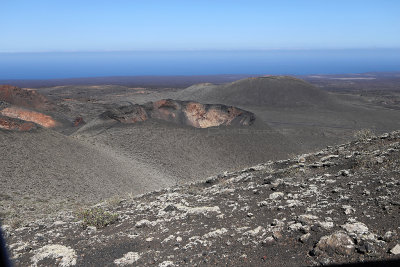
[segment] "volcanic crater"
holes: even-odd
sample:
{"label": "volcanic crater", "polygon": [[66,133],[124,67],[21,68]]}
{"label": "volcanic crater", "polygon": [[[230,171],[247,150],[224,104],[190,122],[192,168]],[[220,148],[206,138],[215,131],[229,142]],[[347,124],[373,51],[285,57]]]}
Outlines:
{"label": "volcanic crater", "polygon": [[143,105],[133,104],[122,106],[116,108],[110,109],[102,114],[101,117],[107,119],[113,119],[122,123],[131,123],[142,122],[152,118],[174,123],[191,126],[197,128],[206,128],[218,126],[247,126],[252,125],[255,119],[255,115],[252,113],[235,107],[216,104],[206,104],[190,101],[181,101],[169,99],[163,99],[155,102],[149,102]]}

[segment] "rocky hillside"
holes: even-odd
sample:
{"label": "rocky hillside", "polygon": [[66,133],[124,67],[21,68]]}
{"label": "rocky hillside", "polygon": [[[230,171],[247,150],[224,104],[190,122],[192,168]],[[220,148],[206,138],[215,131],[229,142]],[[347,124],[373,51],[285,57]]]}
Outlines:
{"label": "rocky hillside", "polygon": [[40,110],[50,110],[54,109],[54,104],[45,96],[40,94],[36,91],[31,89],[24,89],[13,86],[7,85],[0,85],[0,100],[19,106],[27,108],[32,108]]}
{"label": "rocky hillside", "polygon": [[62,213],[19,226],[2,225],[15,266],[116,266],[132,265],[137,266],[284,266],[321,265],[338,263],[400,260],[400,175],[400,131],[376,137],[360,136],[359,140],[346,144],[327,148],[318,152],[299,156],[292,159],[262,164],[233,173],[224,173],[197,183],[184,185],[150,193],[134,198],[113,199],[90,208]]}
{"label": "rocky hillside", "polygon": [[41,126],[45,128],[55,128],[59,131],[66,127],[72,127],[73,124],[64,116],[57,111],[59,108],[49,99],[45,96],[32,89],[20,88],[14,86],[4,85],[0,85],[0,116],[3,118],[0,122],[0,128],[8,130],[23,131],[33,128],[33,123]]}

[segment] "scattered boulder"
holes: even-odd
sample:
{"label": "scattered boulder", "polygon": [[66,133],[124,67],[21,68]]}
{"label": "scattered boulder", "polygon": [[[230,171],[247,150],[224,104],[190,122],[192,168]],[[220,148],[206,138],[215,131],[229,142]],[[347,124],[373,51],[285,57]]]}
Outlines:
{"label": "scattered boulder", "polygon": [[360,235],[369,233],[368,232],[368,228],[364,223],[358,222],[354,222],[356,223],[347,223],[341,226],[344,229],[350,234]]}
{"label": "scattered boulder", "polygon": [[323,236],[316,245],[313,251],[313,255],[319,255],[325,253],[331,256],[335,254],[345,255],[349,255],[354,252],[355,246],[352,238],[342,231],[338,231],[328,236]]}

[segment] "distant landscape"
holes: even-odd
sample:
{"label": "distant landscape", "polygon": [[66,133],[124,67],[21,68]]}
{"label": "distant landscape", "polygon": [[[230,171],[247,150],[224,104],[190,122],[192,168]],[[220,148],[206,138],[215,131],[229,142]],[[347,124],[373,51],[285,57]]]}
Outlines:
{"label": "distant landscape", "polygon": [[[400,90],[400,72],[334,75],[282,76],[265,75],[261,76],[232,75],[107,77],[45,80],[13,80],[1,82],[14,84],[0,86],[0,130],[1,162],[0,175],[2,183],[0,216],[7,226],[5,230],[10,233],[31,221],[71,211],[83,210],[100,202],[119,206],[125,200],[155,191],[201,183],[208,177],[223,177],[222,173],[234,173],[254,165],[283,160],[328,147],[394,131],[400,128],[400,111],[398,107]],[[17,264],[25,265],[30,261],[28,255],[14,254]],[[311,263],[299,256],[295,261]],[[87,265],[89,258],[81,258]],[[116,207],[107,206],[111,211]]]}

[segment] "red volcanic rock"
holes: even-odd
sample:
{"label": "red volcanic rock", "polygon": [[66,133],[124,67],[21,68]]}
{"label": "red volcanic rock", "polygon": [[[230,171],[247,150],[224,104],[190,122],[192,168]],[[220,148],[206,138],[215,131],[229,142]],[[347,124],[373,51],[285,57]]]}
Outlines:
{"label": "red volcanic rock", "polygon": [[0,129],[10,130],[23,131],[29,131],[33,129],[36,129],[37,127],[35,124],[31,122],[27,122],[16,119],[5,117],[0,116]]}
{"label": "red volcanic rock", "polygon": [[114,119],[123,123],[133,123],[146,120],[149,118],[153,118],[175,123],[180,124],[187,125],[198,128],[206,128],[224,125],[225,126],[248,126],[252,124],[255,118],[253,113],[238,108],[221,105],[217,105],[203,104],[195,102],[179,101],[168,99],[164,99],[156,102],[150,102],[142,106],[140,105],[133,105],[120,107],[103,113],[103,117]]}
{"label": "red volcanic rock", "polygon": [[30,122],[33,122],[42,126],[46,128],[52,128],[58,125],[58,123],[50,116],[39,112],[33,111],[26,109],[13,106],[5,108],[2,110],[0,110],[0,114],[7,117],[12,118],[18,119]]}
{"label": "red volcanic rock", "polygon": [[43,110],[50,110],[54,108],[54,106],[49,99],[42,95],[37,92],[37,91],[29,89],[22,89],[14,86],[6,85],[0,85],[0,100],[19,106],[36,109]]}
{"label": "red volcanic rock", "polygon": [[[187,124],[191,125],[197,128],[205,128],[222,125],[231,125],[233,121],[239,119],[237,125],[248,125],[252,122],[252,117],[249,112],[233,107],[228,107],[221,105],[205,105],[198,103],[190,102],[185,105],[184,111],[187,118]],[[243,114],[245,112],[248,114]]]}
{"label": "red volcanic rock", "polygon": [[74,127],[77,127],[85,124],[85,122],[83,118],[81,117],[76,117],[73,123]]}

